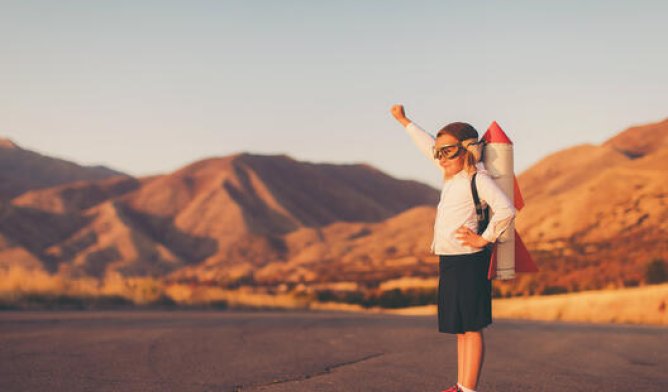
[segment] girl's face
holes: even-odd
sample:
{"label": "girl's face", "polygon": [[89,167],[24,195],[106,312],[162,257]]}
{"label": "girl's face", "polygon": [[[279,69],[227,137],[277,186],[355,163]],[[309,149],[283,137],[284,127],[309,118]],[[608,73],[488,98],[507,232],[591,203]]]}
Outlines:
{"label": "girl's face", "polygon": [[[439,159],[439,164],[444,168],[446,177],[449,178],[458,173],[464,168],[464,160],[465,154],[459,154],[455,159],[449,159],[443,156]],[[443,146],[455,144],[459,142],[459,140],[453,136],[449,134],[443,134],[436,139],[435,144],[436,149]]]}

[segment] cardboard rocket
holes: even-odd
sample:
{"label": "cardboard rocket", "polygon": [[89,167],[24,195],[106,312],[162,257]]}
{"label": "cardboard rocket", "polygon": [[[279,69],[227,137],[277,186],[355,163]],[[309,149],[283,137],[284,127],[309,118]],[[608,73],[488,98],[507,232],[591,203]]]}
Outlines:
{"label": "cardboard rocket", "polygon": [[[486,169],[495,182],[514,203],[515,208],[519,212],[525,205],[514,172],[514,155],[512,141],[494,120],[482,137],[485,141],[485,146],[483,152],[483,162]],[[535,272],[539,270],[515,229],[513,222],[498,239],[493,248],[488,275],[489,279],[495,278],[501,280],[514,279],[517,272]]]}

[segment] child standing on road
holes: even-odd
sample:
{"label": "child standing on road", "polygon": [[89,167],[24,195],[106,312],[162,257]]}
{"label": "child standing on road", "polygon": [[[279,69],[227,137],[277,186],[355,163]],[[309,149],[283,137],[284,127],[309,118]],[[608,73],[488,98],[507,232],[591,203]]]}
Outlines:
{"label": "child standing on road", "polygon": [[[491,254],[486,246],[494,242],[508,227],[516,215],[513,204],[487,173],[480,161],[482,146],[478,139],[478,132],[470,124],[458,122],[448,124],[439,131],[435,138],[407,118],[402,105],[394,105],[391,110],[392,115],[401,123],[418,147],[443,173],[443,183],[435,220],[431,251],[439,256],[438,321],[439,332],[457,334],[458,379],[457,384],[441,392],[476,392],[484,357],[484,342],[482,329],[492,323],[491,304],[491,282],[487,277]],[[475,182],[480,200],[490,206],[493,214],[486,229],[479,235],[478,221],[471,186],[472,178]]]}

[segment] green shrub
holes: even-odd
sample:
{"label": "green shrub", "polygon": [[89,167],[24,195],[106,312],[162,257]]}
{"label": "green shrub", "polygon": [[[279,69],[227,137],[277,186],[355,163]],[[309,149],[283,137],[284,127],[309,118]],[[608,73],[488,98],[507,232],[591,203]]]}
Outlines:
{"label": "green shrub", "polygon": [[210,301],[208,304],[211,308],[219,310],[224,310],[229,308],[229,302],[223,299],[219,299],[221,300]]}
{"label": "green shrub", "polygon": [[649,284],[657,284],[662,283],[668,281],[668,273],[666,270],[666,266],[664,261],[660,259],[655,259],[647,264],[645,275],[646,282]]}
{"label": "green shrub", "polygon": [[437,303],[437,296],[436,289],[432,289],[416,288],[403,290],[397,288],[381,292],[375,291],[369,291],[363,292],[359,291],[343,292],[339,292],[331,290],[323,290],[316,293],[316,299],[321,302],[336,302],[352,304],[357,304],[367,308],[377,306],[385,308],[397,308],[428,305]]}
{"label": "green shrub", "polygon": [[548,295],[563,294],[568,292],[567,288],[566,288],[562,286],[554,285],[556,286],[546,286],[542,291],[542,295]]}
{"label": "green shrub", "polygon": [[87,300],[90,308],[95,309],[109,309],[126,308],[130,308],[134,306],[134,302],[128,298],[118,295],[103,295],[90,298]]}
{"label": "green shrub", "polygon": [[639,286],[639,281],[636,279],[627,279],[625,280],[624,281],[624,287],[635,287]]}
{"label": "green shrub", "polygon": [[69,295],[59,294],[27,293],[19,298],[19,307],[26,309],[42,309],[65,310],[82,310],[86,308],[86,304],[84,298]]}
{"label": "green shrub", "polygon": [[151,308],[173,308],[177,306],[178,304],[170,297],[164,294],[162,294],[154,300],[146,304],[145,306]]}

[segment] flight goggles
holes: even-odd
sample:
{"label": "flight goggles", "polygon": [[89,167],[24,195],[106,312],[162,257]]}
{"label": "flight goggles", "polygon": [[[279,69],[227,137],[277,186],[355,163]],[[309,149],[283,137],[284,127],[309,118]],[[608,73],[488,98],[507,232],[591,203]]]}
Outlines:
{"label": "flight goggles", "polygon": [[444,157],[448,159],[454,159],[458,157],[464,150],[463,146],[459,143],[453,144],[440,146],[436,147],[435,145],[433,148],[433,155],[434,159],[440,160]]}
{"label": "flight goggles", "polygon": [[454,159],[460,156],[465,150],[475,146],[476,147],[484,143],[483,139],[479,141],[475,139],[467,139],[460,143],[438,146],[434,146],[432,150],[434,159],[438,159],[439,160],[444,157],[447,159]]}

